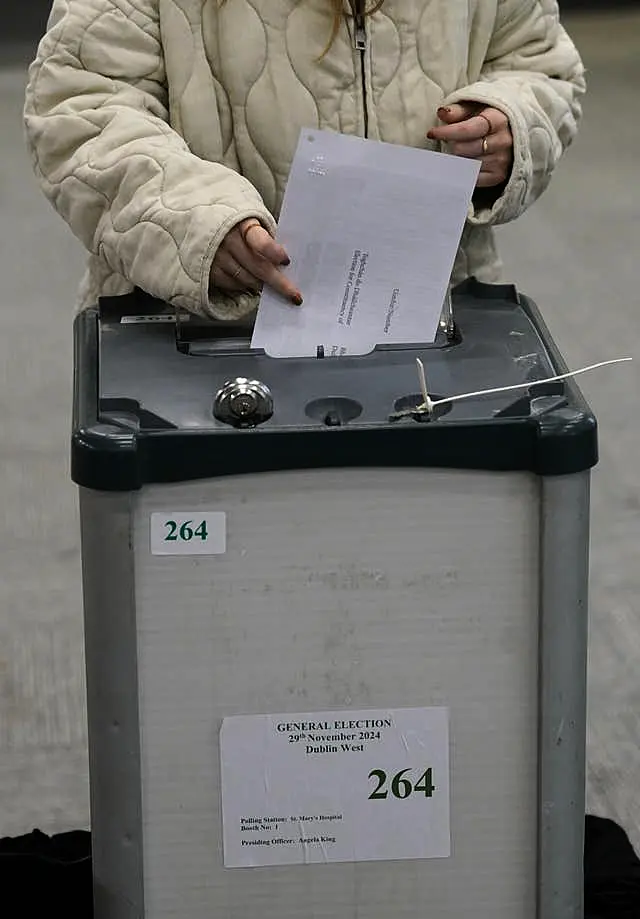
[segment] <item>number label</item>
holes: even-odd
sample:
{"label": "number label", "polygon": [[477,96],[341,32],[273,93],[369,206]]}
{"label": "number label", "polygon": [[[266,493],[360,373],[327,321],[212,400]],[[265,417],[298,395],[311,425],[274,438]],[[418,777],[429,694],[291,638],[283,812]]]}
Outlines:
{"label": "number label", "polygon": [[[409,775],[412,771],[409,767],[395,774],[391,779],[390,790],[393,797],[400,800],[406,799],[416,793],[422,793],[427,798],[432,798],[436,787],[433,783],[433,769],[429,768],[421,774],[417,781],[413,784]],[[388,776],[384,770],[375,769],[369,773],[368,780],[375,780],[376,785],[369,796],[369,800],[387,800],[389,793],[387,786]]]}
{"label": "number label", "polygon": [[150,527],[151,539],[151,551],[153,555],[217,555],[226,553],[226,514],[219,512],[195,512],[187,513],[152,513]]}
{"label": "number label", "polygon": [[174,520],[168,520],[164,525],[167,530],[167,534],[165,537],[165,542],[178,542],[176,541],[189,542],[196,537],[204,541],[208,539],[208,532],[206,520],[202,520],[196,527],[191,520],[184,522],[180,528]]}

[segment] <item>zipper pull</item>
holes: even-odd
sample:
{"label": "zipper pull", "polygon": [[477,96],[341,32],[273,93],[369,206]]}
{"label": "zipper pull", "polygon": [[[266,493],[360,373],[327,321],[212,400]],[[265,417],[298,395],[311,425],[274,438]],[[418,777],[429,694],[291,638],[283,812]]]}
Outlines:
{"label": "zipper pull", "polygon": [[361,52],[365,52],[367,47],[367,37],[364,19],[361,15],[358,15],[355,20],[354,41],[355,49]]}

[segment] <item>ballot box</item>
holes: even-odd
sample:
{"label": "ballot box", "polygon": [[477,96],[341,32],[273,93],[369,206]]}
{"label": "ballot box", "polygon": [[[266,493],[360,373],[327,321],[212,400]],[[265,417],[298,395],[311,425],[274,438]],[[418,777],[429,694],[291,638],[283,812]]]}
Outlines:
{"label": "ballot box", "polygon": [[[431,342],[384,346],[362,356],[275,359],[251,348],[247,332],[183,316],[141,294],[103,300],[76,318],[72,469],[81,511],[96,916],[100,919],[290,919],[463,919],[581,919],[585,771],[585,705],[590,471],[597,459],[596,421],[573,381],[541,382],[566,370],[534,303],[509,286],[487,286],[470,279],[453,292],[453,322]],[[415,359],[422,360],[434,409],[424,413]],[[507,386],[521,388],[449,402],[456,395]]]}

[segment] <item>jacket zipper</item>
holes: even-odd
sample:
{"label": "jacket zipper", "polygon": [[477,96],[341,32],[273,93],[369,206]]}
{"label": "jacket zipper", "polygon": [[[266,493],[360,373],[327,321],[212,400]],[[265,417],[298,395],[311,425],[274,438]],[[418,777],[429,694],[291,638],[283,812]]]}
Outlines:
{"label": "jacket zipper", "polygon": [[364,132],[365,139],[368,137],[368,105],[366,75],[366,62],[367,36],[364,9],[364,4],[362,0],[358,0],[354,14],[354,46],[360,55],[360,64],[363,102]]}

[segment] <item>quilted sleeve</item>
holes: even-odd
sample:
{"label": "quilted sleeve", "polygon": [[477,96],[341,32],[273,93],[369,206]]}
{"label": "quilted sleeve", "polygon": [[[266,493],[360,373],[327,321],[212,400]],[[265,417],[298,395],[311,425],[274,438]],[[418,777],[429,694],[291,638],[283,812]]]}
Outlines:
{"label": "quilted sleeve", "polygon": [[183,139],[169,125],[168,100],[158,12],[159,0],[54,0],[47,33],[30,68],[25,107],[26,138],[37,176],[46,196],[90,252],[103,258],[114,272],[153,295],[190,311],[211,313],[208,288],[210,270],[217,248],[228,231],[243,218],[255,217],[273,232],[275,224],[254,186],[225,165],[205,161],[192,154]]}
{"label": "quilted sleeve", "polygon": [[585,90],[584,68],[578,51],[560,23],[557,0],[499,0],[497,18],[486,58],[478,81],[457,91],[448,97],[445,104],[463,100],[476,101],[498,109],[508,116],[514,138],[514,163],[512,173],[504,192],[492,206],[481,209],[477,205],[469,223],[482,225],[505,223],[516,218],[530,206],[544,191],[562,154],[574,139],[581,116],[581,97]]}

